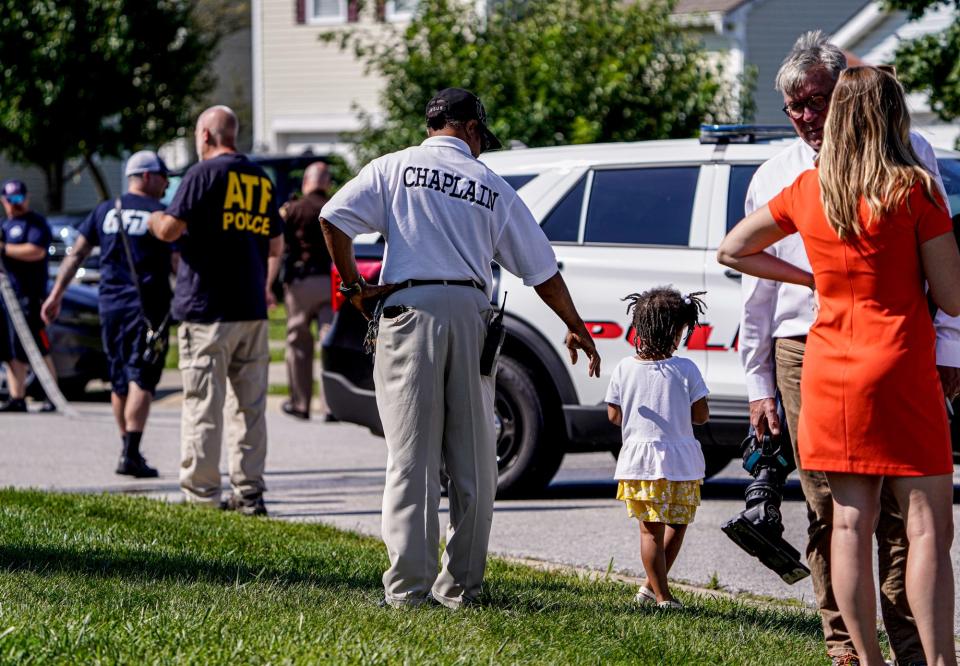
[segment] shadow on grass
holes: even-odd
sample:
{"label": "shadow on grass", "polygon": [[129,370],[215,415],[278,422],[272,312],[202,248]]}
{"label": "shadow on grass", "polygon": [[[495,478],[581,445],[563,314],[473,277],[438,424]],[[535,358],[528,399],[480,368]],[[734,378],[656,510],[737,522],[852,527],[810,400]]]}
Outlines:
{"label": "shadow on grass", "polygon": [[353,567],[351,572],[331,571],[324,561],[300,560],[302,568],[257,567],[238,562],[225,562],[191,555],[187,553],[169,554],[146,552],[122,552],[93,549],[80,550],[34,545],[0,545],[0,567],[9,571],[28,571],[44,575],[62,573],[109,578],[123,578],[141,581],[205,582],[232,585],[257,581],[270,582],[293,586],[304,584],[335,589],[349,588],[361,590],[371,590],[380,585],[379,573],[371,572],[366,574]]}

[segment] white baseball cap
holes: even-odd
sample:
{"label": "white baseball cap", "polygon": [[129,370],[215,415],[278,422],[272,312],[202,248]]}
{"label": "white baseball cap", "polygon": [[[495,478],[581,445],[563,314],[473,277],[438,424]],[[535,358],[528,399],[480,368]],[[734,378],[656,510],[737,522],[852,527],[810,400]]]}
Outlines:
{"label": "white baseball cap", "polygon": [[170,172],[166,165],[156,152],[148,150],[135,152],[127,161],[125,171],[125,176],[127,177],[144,173],[158,173],[166,175]]}

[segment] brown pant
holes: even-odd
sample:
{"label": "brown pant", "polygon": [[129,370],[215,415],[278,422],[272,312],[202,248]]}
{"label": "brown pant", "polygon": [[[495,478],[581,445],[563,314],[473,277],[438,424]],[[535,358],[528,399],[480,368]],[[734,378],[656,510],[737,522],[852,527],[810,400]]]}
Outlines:
{"label": "brown pant", "polygon": [[266,490],[263,478],[267,447],[267,434],[265,418],[269,358],[267,321],[251,321],[203,323],[182,323],[178,329],[179,363],[183,385],[183,403],[182,407],[180,485],[189,501],[215,505],[220,502],[221,484],[219,465],[222,441],[226,439],[231,486],[235,494],[244,496],[257,495]]}
{"label": "brown pant", "polygon": [[[856,651],[839,611],[833,594],[830,575],[830,552],[833,503],[826,476],[822,471],[804,471],[797,447],[798,424],[801,405],[800,383],[805,343],[790,339],[777,339],[775,349],[777,382],[786,415],[803,494],[806,499],[809,521],[806,554],[821,615],[828,654],[835,657]],[[881,511],[876,531],[878,549],[881,614],[897,664],[924,663],[925,657],[905,593],[905,572],[908,545],[903,518],[898,503],[886,482],[881,492]]]}
{"label": "brown pant", "polygon": [[[313,390],[314,362],[314,339],[311,329],[312,321],[318,321],[318,332],[321,340],[332,318],[331,299],[331,277],[326,275],[316,275],[297,279],[285,285],[285,303],[287,311],[287,336],[286,363],[290,393],[290,401],[294,408],[309,414]],[[319,396],[319,410],[325,414],[327,410],[321,388]]]}

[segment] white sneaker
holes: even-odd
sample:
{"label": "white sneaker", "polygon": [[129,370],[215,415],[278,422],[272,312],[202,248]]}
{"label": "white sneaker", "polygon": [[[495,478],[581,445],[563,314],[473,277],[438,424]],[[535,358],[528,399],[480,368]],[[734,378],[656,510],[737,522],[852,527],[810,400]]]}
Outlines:
{"label": "white sneaker", "polygon": [[654,604],[656,603],[656,597],[652,590],[645,586],[641,586],[636,594],[634,598],[634,602],[641,605]]}
{"label": "white sneaker", "polygon": [[675,600],[665,600],[657,604],[658,608],[669,609],[680,609],[684,606],[679,602]]}

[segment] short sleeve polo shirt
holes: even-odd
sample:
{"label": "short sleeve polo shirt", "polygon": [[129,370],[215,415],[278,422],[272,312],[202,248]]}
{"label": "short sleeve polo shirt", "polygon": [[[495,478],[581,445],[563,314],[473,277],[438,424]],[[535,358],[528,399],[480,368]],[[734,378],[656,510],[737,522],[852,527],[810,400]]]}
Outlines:
{"label": "short sleeve polo shirt", "polygon": [[51,230],[46,219],[35,212],[29,211],[18,217],[4,220],[0,223],[3,233],[4,242],[9,245],[30,244],[43,248],[45,252],[43,259],[36,261],[22,261],[8,256],[4,258],[4,265],[14,290],[19,297],[27,299],[32,303],[39,304],[45,298],[48,279],[48,261],[46,251],[52,240]]}
{"label": "short sleeve polo shirt", "polygon": [[187,172],[166,212],[187,223],[187,231],[177,243],[181,255],[173,301],[173,316],[181,321],[200,323],[261,320],[267,317],[265,290],[270,239],[283,233],[283,223],[279,214],[273,184],[262,168],[238,153],[228,153],[197,163]]}
{"label": "short sleeve polo shirt", "polygon": [[384,235],[387,247],[381,279],[385,283],[396,283],[411,279],[472,279],[483,283],[490,294],[492,281],[491,261],[495,260],[530,286],[541,284],[557,272],[557,261],[548,240],[528,208],[507,183],[471,154],[466,143],[454,137],[436,136],[427,139],[421,145],[383,156],[366,165],[357,176],[337,192],[321,211],[322,217],[352,238],[361,233],[379,232]]}

